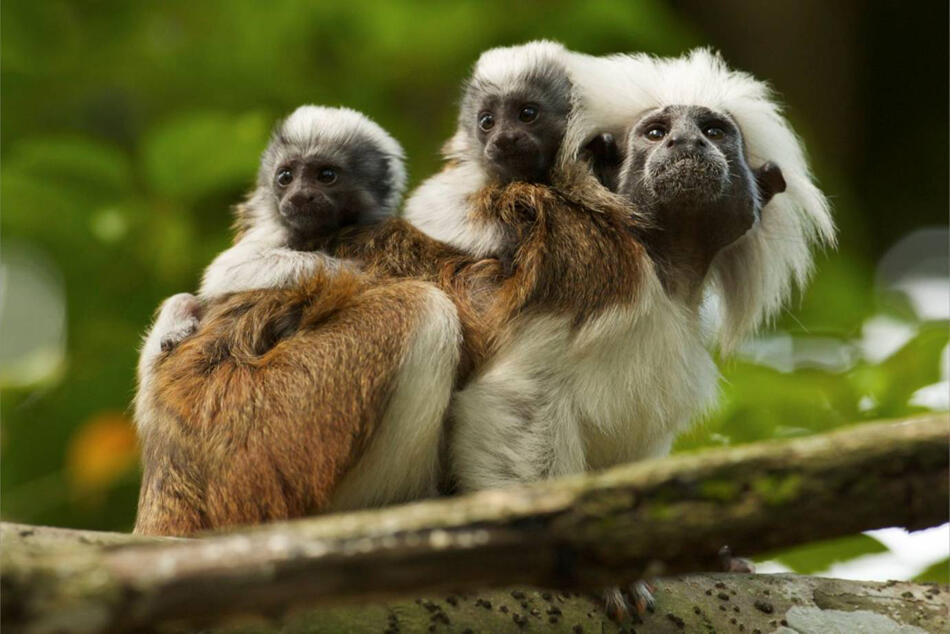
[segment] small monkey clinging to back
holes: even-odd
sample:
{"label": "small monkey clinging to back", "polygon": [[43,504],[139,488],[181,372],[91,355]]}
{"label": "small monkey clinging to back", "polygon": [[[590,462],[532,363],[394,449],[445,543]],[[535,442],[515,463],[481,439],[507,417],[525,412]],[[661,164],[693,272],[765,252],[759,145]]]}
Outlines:
{"label": "small monkey clinging to back", "polygon": [[398,203],[405,179],[401,149],[384,131],[364,117],[350,110],[302,107],[280,125],[263,157],[257,188],[241,210],[239,240],[208,267],[199,300],[184,293],[165,302],[141,352],[135,416],[141,441],[144,471],[136,527],[138,533],[180,535],[220,527],[301,516],[333,508],[358,508],[419,498],[436,494],[442,421],[459,361],[460,324],[454,304],[436,287],[423,281],[378,278],[345,266],[328,251],[308,251],[349,227],[369,224],[390,214]]}
{"label": "small monkey clinging to back", "polygon": [[456,132],[443,149],[448,163],[443,170],[420,185],[407,200],[405,214],[407,220],[426,233],[478,257],[497,255],[506,243],[504,228],[498,223],[474,214],[474,195],[485,187],[505,185],[512,182],[548,183],[564,137],[572,107],[572,85],[566,66],[567,50],[558,43],[538,41],[518,46],[493,49],[482,54],[476,63],[471,77],[465,84]]}
{"label": "small monkey clinging to back", "polygon": [[187,293],[178,294],[166,301],[145,344],[142,360],[150,359],[162,349],[168,350],[197,329],[202,303],[239,291],[284,287],[295,284],[322,270],[334,271],[348,263],[313,248],[317,243],[345,226],[374,224],[395,213],[406,184],[403,149],[385,130],[360,113],[350,109],[301,105],[276,127],[261,160],[257,178],[257,186],[250,198],[238,208],[238,232],[234,245],[220,254],[205,270],[197,298]]}
{"label": "small monkey clinging to back", "polygon": [[320,252],[311,252],[318,241],[347,226],[374,224],[394,214],[401,199],[406,181],[402,148],[389,134],[362,114],[349,109],[301,106],[277,127],[261,161],[257,188],[249,200],[240,207],[239,235],[235,245],[220,255],[206,270],[199,295],[206,298],[254,288],[273,288],[297,282],[313,273],[318,267],[338,264]]}

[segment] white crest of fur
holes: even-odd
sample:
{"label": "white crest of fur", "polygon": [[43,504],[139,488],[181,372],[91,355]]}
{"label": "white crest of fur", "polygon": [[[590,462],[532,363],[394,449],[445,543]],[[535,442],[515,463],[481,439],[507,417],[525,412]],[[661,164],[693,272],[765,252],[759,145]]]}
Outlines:
{"label": "white crest of fur", "polygon": [[[470,78],[465,84],[466,90],[473,85],[494,85],[503,91],[517,88],[521,83],[522,78],[535,69],[547,64],[564,64],[570,53],[564,46],[556,42],[545,40],[538,40],[515,46],[499,47],[483,52],[475,64]],[[471,126],[471,122],[460,120],[456,133],[444,146],[443,153],[446,158],[461,159],[472,156],[471,135],[465,130]]]}
{"label": "white crest of fur", "polygon": [[344,146],[349,142],[363,138],[369,140],[385,154],[388,159],[392,190],[383,202],[381,212],[387,215],[395,213],[398,207],[406,186],[407,175],[404,163],[405,154],[401,145],[387,132],[380,126],[363,114],[350,108],[305,105],[297,108],[283,123],[280,128],[280,133],[296,145],[303,147],[310,147],[314,150],[323,147]]}
{"label": "white crest of fur", "polygon": [[657,58],[644,55],[619,55],[599,59],[576,55],[572,60],[579,105],[570,136],[573,151],[594,131],[628,129],[644,111],[669,105],[698,105],[729,113],[741,127],[750,166],[754,169],[771,160],[780,167],[788,187],[785,192],[776,195],[763,209],[761,221],[742,238],[718,255],[711,269],[712,291],[719,295],[721,310],[719,344],[728,351],[784,306],[795,285],[805,284],[813,266],[812,249],[817,245],[835,245],[835,228],[826,198],[814,182],[802,144],[785,118],[768,85],[746,73],[730,69],[719,55],[703,48],[676,58]]}

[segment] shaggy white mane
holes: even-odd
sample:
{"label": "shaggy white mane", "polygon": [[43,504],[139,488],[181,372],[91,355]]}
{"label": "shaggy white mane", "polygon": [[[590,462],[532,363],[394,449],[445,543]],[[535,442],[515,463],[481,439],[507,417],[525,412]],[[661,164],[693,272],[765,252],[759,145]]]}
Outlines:
{"label": "shaggy white mane", "polygon": [[716,296],[707,303],[720,311],[719,343],[723,350],[729,351],[785,306],[795,285],[803,286],[813,267],[813,247],[834,244],[836,232],[826,197],[815,184],[801,143],[786,119],[768,85],[746,73],[730,69],[720,55],[706,49],[698,49],[677,58],[659,58],[641,54],[597,58],[573,54],[571,64],[577,102],[564,151],[565,158],[575,158],[584,141],[596,132],[609,131],[620,134],[634,123],[644,111],[669,105],[698,105],[729,113],[742,129],[749,165],[754,169],[771,160],[780,167],[788,187],[785,192],[776,195],[763,210],[761,220],[745,236],[718,255],[710,272],[711,292]]}

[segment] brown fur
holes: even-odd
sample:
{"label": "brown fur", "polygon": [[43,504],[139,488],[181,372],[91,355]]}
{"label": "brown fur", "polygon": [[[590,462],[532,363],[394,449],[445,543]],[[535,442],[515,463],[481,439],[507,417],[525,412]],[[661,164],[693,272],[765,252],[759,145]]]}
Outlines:
{"label": "brown fur", "polygon": [[490,352],[493,328],[485,319],[484,313],[504,278],[503,268],[497,259],[475,259],[450,246],[433,239],[402,219],[392,219],[378,225],[345,230],[319,247],[337,257],[359,260],[366,272],[381,279],[411,278],[433,283],[452,299],[459,314],[464,334],[462,362],[459,369],[459,381],[463,381],[470,371],[482,363]]}
{"label": "brown fur", "polygon": [[519,183],[485,189],[476,199],[475,214],[484,222],[502,222],[510,233],[512,272],[506,278],[504,265],[496,259],[477,260],[432,239],[398,218],[370,227],[350,228],[324,244],[312,245],[338,257],[360,259],[366,274],[319,275],[299,289],[243,292],[210,307],[198,332],[157,362],[154,401],[168,422],[143,437],[145,467],[136,532],[154,534],[189,534],[199,530],[301,516],[326,509],[335,487],[372,438],[418,316],[426,281],[444,290],[456,305],[463,324],[464,350],[460,381],[479,366],[514,331],[511,327],[522,313],[547,312],[570,315],[576,325],[614,305],[635,302],[646,255],[636,235],[644,224],[622,200],[603,189],[585,170],[568,170],[559,175],[556,187]]}
{"label": "brown fur", "polygon": [[211,307],[197,333],[158,362],[154,397],[167,423],[149,430],[142,439],[144,466],[136,533],[186,535],[200,530],[302,516],[326,509],[335,485],[363,451],[385,407],[399,363],[404,356],[426,295],[426,284],[412,281],[369,282],[366,276],[341,274],[318,277],[299,289],[241,293]]}
{"label": "brown fur", "polygon": [[513,183],[501,189],[489,188],[481,192],[476,205],[476,217],[501,221],[509,233],[515,274],[504,281],[491,307],[491,314],[485,319],[495,328],[501,327],[519,313],[526,311],[570,315],[577,326],[610,306],[635,302],[646,254],[638,236],[646,222],[632,211],[628,203],[602,187],[588,171],[580,166],[572,166],[557,172],[553,187],[523,183]]}

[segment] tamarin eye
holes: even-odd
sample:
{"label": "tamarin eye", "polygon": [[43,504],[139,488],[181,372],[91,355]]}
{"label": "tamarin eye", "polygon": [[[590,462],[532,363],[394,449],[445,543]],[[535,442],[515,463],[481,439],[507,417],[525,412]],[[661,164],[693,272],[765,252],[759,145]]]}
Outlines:
{"label": "tamarin eye", "polygon": [[478,123],[479,128],[483,131],[488,131],[493,127],[495,122],[494,117],[491,113],[482,113],[479,118]]}
{"label": "tamarin eye", "polygon": [[528,123],[535,121],[538,117],[539,113],[539,107],[533,104],[524,105],[519,113],[519,120],[523,122]]}
{"label": "tamarin eye", "polygon": [[714,140],[720,140],[725,136],[725,132],[722,128],[713,126],[706,129],[705,134],[709,139]]}
{"label": "tamarin eye", "polygon": [[337,173],[333,168],[325,167],[318,173],[317,180],[325,184],[330,184],[334,183],[337,179]]}
{"label": "tamarin eye", "polygon": [[281,169],[278,173],[276,178],[277,182],[280,186],[285,187],[290,184],[293,180],[293,173],[288,169]]}
{"label": "tamarin eye", "polygon": [[655,124],[646,129],[643,135],[648,139],[652,141],[658,141],[662,139],[666,136],[668,131],[665,127],[661,125]]}

